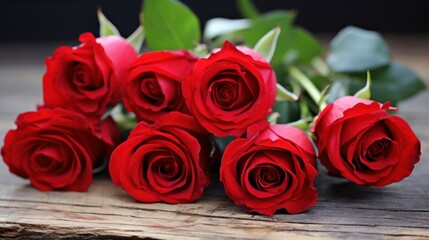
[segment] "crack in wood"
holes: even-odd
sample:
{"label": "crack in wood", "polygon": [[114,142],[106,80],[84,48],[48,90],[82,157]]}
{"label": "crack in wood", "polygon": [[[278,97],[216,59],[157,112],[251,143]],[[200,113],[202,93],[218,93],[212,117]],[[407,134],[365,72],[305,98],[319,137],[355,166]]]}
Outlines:
{"label": "crack in wood", "polygon": [[[4,222],[0,228],[0,237],[3,239],[31,239],[29,240],[38,239],[48,240],[53,239],[82,239],[86,240],[101,239],[124,240],[132,239],[145,240],[153,240],[162,239],[164,238],[141,237],[131,234],[128,236],[121,236],[108,234],[104,228],[99,230],[93,229],[87,230],[81,229],[78,231],[74,229],[62,227],[53,227],[48,225],[38,224],[19,224],[12,222]],[[318,234],[322,233],[335,234],[342,234],[361,235],[368,236],[368,238],[379,237],[394,237],[417,238],[428,238],[429,235],[419,234],[385,233],[372,233],[356,231],[351,233],[346,231],[340,231],[320,230],[316,232],[311,230],[291,228],[286,230],[289,232],[304,233],[314,233]],[[126,235],[124,232],[122,235]]]}
{"label": "crack in wood", "polygon": [[136,239],[139,240],[157,240],[158,238],[145,237],[131,236],[118,236],[104,233],[104,230],[98,230],[91,229],[91,233],[81,229],[79,230],[75,228],[53,227],[49,225],[39,224],[28,224],[9,222],[4,222],[0,227],[0,237],[3,239],[17,239],[21,240],[28,239],[33,240],[68,239],[76,239],[93,240],[97,239],[120,240]]}

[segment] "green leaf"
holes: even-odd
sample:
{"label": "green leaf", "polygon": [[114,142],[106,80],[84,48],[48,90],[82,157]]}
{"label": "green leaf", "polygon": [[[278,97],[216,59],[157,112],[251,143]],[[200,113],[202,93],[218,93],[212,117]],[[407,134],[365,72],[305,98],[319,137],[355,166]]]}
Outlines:
{"label": "green leaf", "polygon": [[388,65],[390,62],[390,52],[386,43],[379,33],[358,28],[357,27],[349,26],[339,32],[330,43],[330,51],[327,60],[330,67],[337,72],[360,72],[379,68]]}
{"label": "green leaf", "polygon": [[180,2],[175,0],[145,0],[143,7],[143,20],[145,28],[146,41],[149,49],[153,51],[161,50],[190,49],[200,42],[200,27],[198,18],[187,6]]}
{"label": "green leaf", "polygon": [[367,71],[367,78],[366,85],[364,87],[354,94],[355,97],[357,97],[365,99],[370,99],[371,95],[370,87],[371,85],[371,78],[370,73],[371,72]]}
{"label": "green leaf", "polygon": [[286,33],[284,39],[280,39],[281,43],[285,45],[285,50],[282,55],[284,61],[288,64],[296,64],[309,63],[316,57],[321,55],[325,51],[323,47],[318,40],[313,37],[309,32],[302,28],[298,27],[293,27]]}
{"label": "green leaf", "polygon": [[247,45],[254,46],[262,38],[264,34],[276,27],[280,27],[282,31],[281,32],[279,37],[279,41],[280,43],[277,50],[283,53],[285,48],[282,44],[284,43],[280,41],[286,39],[286,32],[290,28],[293,21],[295,17],[294,13],[290,11],[282,11],[273,11],[260,16],[256,19],[252,19],[252,25],[251,27],[240,32],[239,35],[241,35],[244,41]]}
{"label": "green leaf", "polygon": [[[370,88],[371,90],[371,98],[380,102],[391,101],[393,105],[397,104],[400,101],[410,97],[422,91],[426,88],[421,78],[415,73],[404,65],[397,63],[393,63],[388,66],[371,72],[371,77],[372,83]],[[345,81],[348,86],[349,94],[354,92],[363,87],[366,78],[365,73],[350,74],[352,75]]]}
{"label": "green leaf", "polygon": [[249,46],[254,46],[262,37],[265,33],[276,27],[281,27],[281,32],[278,38],[278,44],[271,63],[275,69],[277,65],[282,65],[286,54],[287,63],[310,63],[313,58],[322,55],[325,50],[320,43],[307,31],[299,27],[291,27],[296,14],[292,11],[280,10],[276,10],[260,15],[255,18],[246,21],[240,20],[215,21],[214,24],[210,23],[210,27],[204,35],[208,38],[212,38],[221,35],[217,40],[217,46],[220,46],[224,40],[228,39],[232,41],[243,42]]}
{"label": "green leaf", "polygon": [[278,10],[263,14],[254,19],[249,20],[251,24],[248,28],[234,32],[234,37],[242,39],[247,45],[254,46],[262,37],[266,33],[276,27],[281,27],[282,31],[281,35],[284,35],[283,30],[290,27],[296,15],[293,12],[284,10]]}
{"label": "green leaf", "polygon": [[[284,31],[288,29],[291,25],[296,15],[291,11],[281,10],[277,10],[263,14],[254,19],[250,19],[250,24],[247,28],[236,31],[220,36],[217,40],[217,45],[220,46],[225,40],[245,42],[244,43],[249,46],[254,46],[262,37],[266,33],[276,27],[280,27],[282,31],[279,36],[280,40],[284,34],[285,35]],[[282,46],[278,46],[278,49],[283,47]]]}
{"label": "green leaf", "polygon": [[252,20],[252,25],[250,28],[239,31],[234,35],[234,37],[245,44],[249,46],[254,46],[265,33],[276,27],[280,27],[281,29],[276,50],[272,59],[270,62],[276,73],[278,79],[284,78],[286,74],[283,65],[283,57],[288,48],[287,44],[288,42],[288,37],[287,33],[292,26],[291,26],[295,17],[295,13],[291,11],[281,10],[276,11],[268,12]]}
{"label": "green leaf", "polygon": [[144,39],[144,30],[143,26],[140,25],[127,39],[127,40],[135,49],[137,53],[139,53],[141,49]]}
{"label": "green leaf", "polygon": [[238,9],[242,17],[247,18],[251,18],[249,19],[255,18],[260,14],[258,10],[255,6],[252,0],[237,0],[237,3]]}
{"label": "green leaf", "polygon": [[[281,32],[278,40],[279,44],[274,55],[274,63],[273,62],[270,63],[280,65],[282,63],[282,59],[287,47],[286,45],[287,39],[286,33],[291,26],[293,21],[295,17],[295,13],[291,11],[282,10],[272,11],[261,15],[255,18],[250,20],[248,28],[226,33],[218,37],[215,42],[215,47],[219,47],[225,40],[229,40],[235,42],[243,43],[248,46],[254,46],[264,35],[266,33],[276,27],[281,27]],[[242,22],[242,27],[244,24]]]}
{"label": "green leaf", "polygon": [[256,44],[254,47],[254,50],[261,54],[267,61],[268,62],[270,62],[275,52],[279,35],[281,31],[280,27],[276,27],[270,31],[263,36]]}
{"label": "green leaf", "polygon": [[207,21],[204,30],[204,34],[203,32],[204,39],[212,39],[218,36],[233,32],[239,30],[245,29],[250,27],[252,22],[248,19],[234,19],[218,18],[214,18]]}
{"label": "green leaf", "polygon": [[276,86],[277,87],[277,91],[276,100],[279,101],[289,101],[293,102],[298,100],[298,96],[293,93],[289,91],[281,85],[278,82]]}
{"label": "green leaf", "polygon": [[115,35],[120,36],[120,34],[118,30],[107,18],[103,13],[100,7],[97,10],[97,16],[99,21],[100,27],[99,31],[100,37],[112,35]]}
{"label": "green leaf", "polygon": [[312,35],[302,28],[298,28],[291,26],[296,15],[294,11],[278,10],[262,14],[257,17],[250,20],[250,26],[247,28],[222,34],[216,39],[213,47],[218,47],[227,39],[234,42],[243,43],[249,46],[254,46],[262,37],[265,33],[276,27],[280,27],[281,31],[278,38],[276,50],[270,63],[276,72],[277,78],[282,79],[286,74],[284,66],[286,55],[286,62],[295,64],[310,63],[313,58],[319,56],[324,53],[324,48],[322,46]]}

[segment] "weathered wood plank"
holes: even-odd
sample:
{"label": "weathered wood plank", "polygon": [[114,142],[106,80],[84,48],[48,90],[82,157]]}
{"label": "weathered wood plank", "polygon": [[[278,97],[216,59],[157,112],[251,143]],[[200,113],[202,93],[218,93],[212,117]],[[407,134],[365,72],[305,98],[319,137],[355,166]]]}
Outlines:
{"label": "weathered wood plank", "polygon": [[[244,213],[230,202],[223,193],[219,184],[212,186],[205,197],[193,204],[172,205],[159,203],[155,204],[138,204],[121,190],[112,186],[106,176],[98,176],[88,193],[60,192],[39,192],[24,182],[19,186],[10,185],[1,189],[0,197],[0,222],[6,224],[4,228],[14,227],[21,222],[27,231],[35,231],[41,228],[37,223],[47,223],[44,227],[46,232],[66,231],[75,226],[86,226],[77,232],[73,229],[72,234],[88,234],[96,230],[97,234],[105,235],[159,237],[168,239],[176,234],[183,237],[204,237],[215,236],[223,238],[234,237],[259,238],[274,238],[282,233],[286,237],[301,234],[310,237],[338,237],[345,233],[350,233],[350,238],[372,238],[400,236],[404,237],[429,238],[429,211],[427,204],[429,198],[427,194],[419,195],[421,191],[427,192],[427,187],[421,190],[421,187],[405,189],[407,182],[413,184],[412,178],[398,184],[382,189],[364,188],[322,175],[317,185],[325,184],[320,189],[320,200],[316,207],[303,214],[295,215],[278,214],[272,218]],[[416,179],[427,170],[426,166],[416,173]],[[247,229],[258,229],[257,234]]]}
{"label": "weathered wood plank", "polygon": [[[367,238],[397,236],[422,237],[429,237],[428,229],[423,227],[395,226],[388,226],[382,223],[376,224],[372,223],[358,224],[351,222],[343,222],[339,218],[337,223],[324,223],[292,222],[280,220],[263,220],[248,218],[232,218],[226,215],[218,216],[207,216],[183,212],[155,210],[151,208],[145,209],[104,207],[105,208],[69,205],[66,210],[62,208],[53,208],[51,204],[41,203],[27,203],[17,202],[4,207],[4,212],[15,215],[15,219],[9,223],[6,219],[0,219],[7,224],[23,222],[29,224],[47,223],[47,230],[51,222],[55,221],[55,227],[60,227],[86,226],[87,230],[98,229],[105,229],[104,234],[109,234],[111,230],[142,231],[140,235],[152,237],[151,233],[187,237],[207,237],[214,236],[226,238],[230,237],[259,239],[275,237],[281,234],[308,234],[312,236],[335,234],[346,233],[365,234]],[[32,211],[32,215],[27,214]],[[304,215],[303,217],[311,218]],[[85,232],[82,228],[80,231]]]}

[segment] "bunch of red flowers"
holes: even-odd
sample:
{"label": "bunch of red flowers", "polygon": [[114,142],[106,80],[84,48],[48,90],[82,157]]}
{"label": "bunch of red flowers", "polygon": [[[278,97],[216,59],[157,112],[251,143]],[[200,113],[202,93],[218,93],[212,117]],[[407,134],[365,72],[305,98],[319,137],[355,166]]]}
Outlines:
{"label": "bunch of red flowers", "polygon": [[[214,161],[221,161],[219,175],[228,196],[238,205],[242,205],[248,211],[272,215],[279,209],[285,209],[290,213],[299,213],[316,204],[317,192],[314,181],[317,175],[316,155],[331,174],[343,177],[362,185],[382,186],[399,181],[410,175],[420,156],[420,142],[404,120],[387,112],[392,109],[389,105],[349,96],[338,99],[325,107],[319,114],[311,130],[312,140],[304,131],[287,124],[270,124],[266,119],[272,112],[276,97],[276,76],[269,62],[255,50],[225,41],[222,47],[201,58],[186,50],[146,52],[139,56],[132,46],[123,38],[116,36],[97,38],[86,32],[80,36],[81,45],[74,47],[59,47],[46,62],[47,70],[43,80],[44,105],[36,111],[20,114],[16,121],[17,129],[8,132],[1,153],[11,172],[27,179],[40,191],[59,190],[86,191],[92,182],[93,169],[102,163],[104,158],[109,159],[109,171],[114,184],[121,187],[131,196],[141,202],[188,203],[200,198],[210,183],[210,175]],[[105,117],[108,110],[121,101],[126,110],[135,114],[138,122],[125,141],[120,144],[119,130],[110,117]],[[214,138],[234,137],[222,154],[212,138]],[[317,149],[318,155],[313,146],[312,139]]]}

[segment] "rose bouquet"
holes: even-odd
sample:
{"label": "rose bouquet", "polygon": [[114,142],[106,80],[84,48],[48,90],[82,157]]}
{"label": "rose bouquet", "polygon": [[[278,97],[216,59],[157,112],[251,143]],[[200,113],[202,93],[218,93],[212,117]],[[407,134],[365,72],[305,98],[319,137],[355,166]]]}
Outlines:
{"label": "rose bouquet", "polygon": [[16,121],[17,129],[7,132],[1,154],[11,173],[30,179],[31,184],[42,191],[57,190],[86,191],[90,186],[95,172],[107,165],[113,184],[121,187],[132,197],[141,202],[189,203],[199,199],[215,177],[220,179],[229,198],[247,211],[271,215],[281,208],[290,213],[300,213],[315,205],[317,200],[316,178],[318,174],[317,158],[330,173],[361,185],[381,187],[401,180],[410,175],[420,156],[420,142],[406,121],[390,113],[398,102],[419,92],[425,87],[419,77],[403,65],[392,63],[388,47],[378,33],[353,27],[344,28],[333,40],[327,52],[308,31],[293,25],[294,12],[277,11],[260,14],[250,1],[237,1],[245,19],[237,20],[215,18],[207,22],[202,41],[198,19],[189,8],[176,0],[144,0],[140,26],[126,40],[99,9],[100,37],[96,39],[92,33],[84,33],[79,37],[80,45],[59,47],[46,62],[47,69],[43,79],[43,104],[35,111],[20,114]]}

